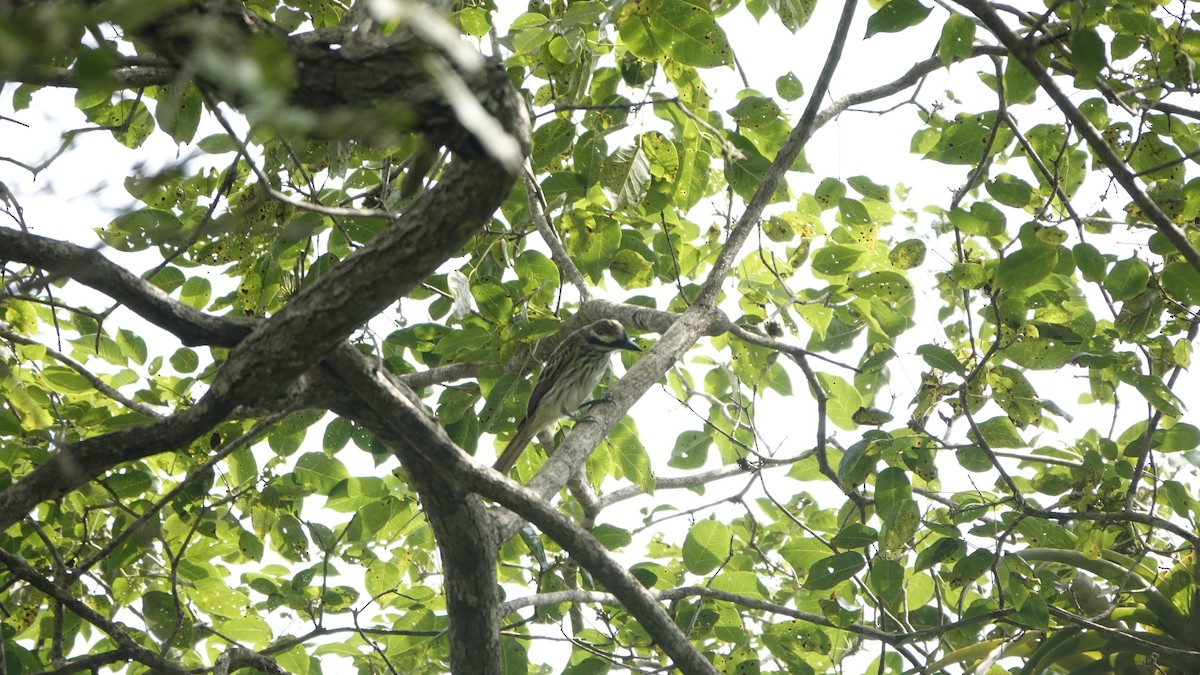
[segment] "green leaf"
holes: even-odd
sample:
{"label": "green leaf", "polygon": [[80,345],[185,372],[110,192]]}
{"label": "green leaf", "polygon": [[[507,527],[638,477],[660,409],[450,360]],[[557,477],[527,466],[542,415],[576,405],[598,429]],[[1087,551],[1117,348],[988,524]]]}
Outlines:
{"label": "green leaf", "polygon": [[302,523],[293,515],[289,513],[280,515],[270,533],[270,540],[273,550],[290,562],[299,562],[308,559],[309,541]]}
{"label": "green leaf", "polygon": [[962,375],[966,375],[966,368],[950,350],[936,345],[924,344],[916,348],[916,352],[930,366],[946,372],[952,372]]}
{"label": "green leaf", "polygon": [[186,594],[200,611],[219,617],[240,617],[245,609],[249,607],[249,600],[243,593],[230,589],[225,583],[223,579],[213,576],[207,576],[193,580],[192,587],[185,589]]}
{"label": "green leaf", "polygon": [[1017,58],[1005,59],[1005,68],[1003,76],[1004,99],[1009,105],[1033,103],[1038,88],[1037,82],[1025,67]]}
{"label": "green leaf", "polygon": [[1104,258],[1096,248],[1090,244],[1081,242],[1073,247],[1072,251],[1075,264],[1084,279],[1089,282],[1103,281],[1106,275],[1107,264]]}
{"label": "green leaf", "polygon": [[832,244],[818,249],[812,256],[812,266],[814,271],[824,275],[833,276],[844,274],[852,270],[864,253],[861,247]]}
{"label": "green leaf", "polygon": [[750,95],[743,98],[734,106],[727,111],[742,128],[755,129],[767,126],[777,120],[781,112],[780,107],[771,99],[761,96]]}
{"label": "green leaf", "polygon": [[853,176],[847,179],[847,183],[862,195],[865,199],[885,202],[889,201],[891,197],[889,187],[876,183],[866,176]]}
{"label": "green leaf", "polygon": [[41,86],[29,83],[22,83],[14,90],[12,98],[12,104],[14,112],[19,112],[28,108],[31,103],[33,94],[42,88]]}
{"label": "green leaf", "polygon": [[912,487],[907,475],[901,468],[889,467],[880,472],[876,479],[876,485],[875,498],[878,512],[882,514],[890,513],[899,507],[901,503],[912,499]]}
{"label": "green leaf", "polygon": [[172,634],[179,613],[173,595],[162,591],[152,590],[145,593],[140,600],[144,619],[151,633],[160,639],[165,639]]}
{"label": "green leaf", "polygon": [[568,158],[575,139],[576,125],[562,119],[554,119],[537,128],[533,134],[533,150],[531,158],[536,169],[544,170],[548,167],[556,167],[561,160]]}
{"label": "green leaf", "polygon": [[853,386],[840,377],[826,373],[818,373],[817,378],[829,397],[827,404],[827,413],[829,418],[834,424],[843,429],[850,430],[856,429],[858,425],[853,420],[853,415],[863,404],[861,396]]}
{"label": "green leaf", "polygon": [[57,366],[48,366],[43,369],[42,373],[46,380],[54,387],[55,391],[66,393],[79,393],[86,392],[92,389],[92,384],[84,377],[73,369]]}
{"label": "green leaf", "polygon": [[776,79],[776,90],[780,97],[788,101],[795,101],[802,97],[804,92],[802,83],[791,71]]}
{"label": "green leaf", "polygon": [[629,545],[632,543],[632,534],[626,529],[609,524],[599,524],[593,529],[592,533],[608,550],[617,550]]}
{"label": "green leaf", "polygon": [[148,351],[146,343],[139,335],[127,329],[122,328],[117,331],[117,343],[120,348],[123,355],[138,364],[144,364],[148,357]]}
{"label": "green leaf", "polygon": [[1191,264],[1181,261],[1174,261],[1167,264],[1161,273],[1161,282],[1164,290],[1172,297],[1186,305],[1200,305],[1200,274]]}
{"label": "green leaf", "polygon": [[724,524],[711,520],[702,520],[693,525],[686,536],[682,551],[684,565],[690,573],[701,575],[709,574],[724,562],[729,555],[731,542],[730,530]]}
{"label": "green leaf", "polygon": [[1104,282],[1105,287],[1114,301],[1122,301],[1132,299],[1146,290],[1149,281],[1150,271],[1146,263],[1135,257],[1116,262],[1110,270]]}
{"label": "green leaf", "polygon": [[688,430],[679,434],[674,445],[668,465],[673,468],[684,470],[693,470],[702,467],[707,459],[708,449],[712,442],[711,436],[704,431]]}
{"label": "green leaf", "polygon": [[1006,347],[1003,351],[1003,355],[1013,362],[1023,367],[1038,370],[1050,370],[1059,369],[1080,355],[1077,346],[1057,340],[1035,339],[1025,339]]}
{"label": "green leaf", "polygon": [[[926,158],[950,165],[977,165],[983,158],[984,152],[988,147],[988,139],[992,135],[991,128],[995,123],[995,111],[977,114],[965,113],[957,115],[954,121],[945,128],[937,138],[935,145],[925,153]],[[994,143],[991,148],[993,152],[998,151],[1004,144],[1006,134],[1002,132],[996,135],[1000,142]]]}
{"label": "green leaf", "polygon": [[887,271],[870,272],[862,277],[855,278],[848,283],[847,290],[866,298],[879,298],[890,305],[899,306],[911,300],[913,292],[911,284],[901,275],[895,272]]}
{"label": "green leaf", "polygon": [[1049,625],[1049,615],[1047,603],[1043,597],[1037,594],[1030,594],[1024,600],[1019,607],[1017,612],[1012,616],[1013,620],[1029,628],[1037,630],[1045,630]]}
{"label": "green leaf", "polygon": [[172,266],[168,266],[159,270],[153,277],[149,279],[153,284],[165,292],[169,293],[180,287],[185,282],[185,277],[181,270]]}
{"label": "green leaf", "polygon": [[1042,421],[1042,403],[1035,389],[1021,371],[1004,365],[996,365],[987,376],[987,383],[991,386],[995,401],[1015,425],[1024,428],[1030,425],[1039,425]]}
{"label": "green leaf", "polygon": [[817,0],[766,0],[785,27],[795,33],[805,26],[813,14]]}
{"label": "green leaf", "polygon": [[821,591],[828,590],[849,579],[865,567],[865,561],[862,555],[853,551],[849,551],[826,557],[814,563],[808,570],[808,576],[804,584],[805,588],[814,591]]}
{"label": "green leaf", "polygon": [[328,494],[335,485],[350,475],[343,463],[322,453],[305,453],[299,457],[296,463],[295,476],[298,481],[309,489],[319,494]]}
{"label": "green leaf", "polygon": [[1075,82],[1076,86],[1083,88],[1092,88],[1096,86],[1096,80],[1100,73],[1107,64],[1106,49],[1105,41],[1094,28],[1075,28],[1070,31],[1069,42],[1072,59],[1077,71]]}
{"label": "green leaf", "polygon": [[952,14],[944,24],[938,46],[938,55],[944,66],[948,66],[956,62],[965,60],[971,56],[975,30],[975,23],[965,16],[958,14]]}
{"label": "green leaf", "polygon": [[142,251],[152,246],[176,241],[183,228],[183,224],[174,213],[156,209],[144,209],[120,215],[110,223],[107,228],[99,233],[105,243],[120,251],[129,252]]}
{"label": "green leaf", "polygon": [[1005,229],[1005,216],[999,209],[992,205],[984,202],[977,202],[972,205],[970,210],[954,209],[949,212],[948,218],[955,227],[966,234],[993,237],[1000,235]]}
{"label": "green leaf", "polygon": [[[727,133],[728,140],[736,147],[741,154],[741,158],[736,158],[725,164],[725,178],[737,195],[749,200],[758,189],[767,171],[770,167],[770,162],[745,136],[732,131]],[[786,187],[781,185],[780,191],[775,194],[786,194]]]}
{"label": "green leaf", "polygon": [[1137,375],[1129,374],[1121,378],[1134,386],[1154,408],[1171,417],[1182,417],[1182,402],[1158,375]]}
{"label": "green leaf", "polygon": [[189,373],[194,372],[199,365],[199,356],[194,350],[185,347],[179,349],[170,357],[169,361],[172,367],[179,373]]}
{"label": "green leaf", "polygon": [[1155,133],[1147,133],[1140,136],[1129,158],[1129,165],[1146,179],[1161,180],[1182,181],[1185,175],[1184,162],[1180,161],[1183,155],[1178,148],[1164,141],[1162,137]]}
{"label": "green leaf", "polygon": [[161,88],[155,113],[159,126],[165,131],[179,144],[186,144],[191,142],[198,128],[201,115],[202,97],[198,89],[192,85],[185,86],[181,92],[175,85],[168,85]]}
{"label": "green leaf", "polygon": [[991,567],[996,561],[996,557],[989,549],[977,549],[967,556],[960,559],[954,566],[948,578],[951,587],[957,589],[971,583]]}
{"label": "green leaf", "polygon": [[1009,173],[1001,173],[988,181],[985,185],[988,194],[1001,204],[1015,208],[1022,208],[1028,205],[1033,195],[1033,188],[1024,180]]}
{"label": "green leaf", "polygon": [[373,598],[397,587],[401,580],[401,570],[395,563],[375,560],[368,565],[364,578],[364,584],[367,591]]}
{"label": "green leaf", "polygon": [[863,548],[878,542],[878,531],[871,527],[861,523],[853,523],[846,526],[833,537],[830,543],[837,548]]}
{"label": "green leaf", "polygon": [[733,64],[733,53],[724,32],[707,9],[682,0],[634,0],[621,5],[615,18],[622,40],[635,55],[648,60],[657,60],[666,55],[684,64],[704,68]]}
{"label": "green leaf", "polygon": [[1152,447],[1160,452],[1176,452],[1193,450],[1200,446],[1200,429],[1193,425],[1185,423],[1180,423],[1168,428],[1156,430],[1153,436]]}
{"label": "green leaf", "polygon": [[852,415],[852,419],[857,425],[872,426],[881,426],[890,422],[894,419],[894,415],[885,411],[879,409],[866,407],[861,407]]}
{"label": "green leaf", "polygon": [[610,434],[608,440],[612,445],[612,451],[624,477],[648,494],[654,494],[656,478],[652,470],[648,454],[640,441],[634,421],[629,417],[623,417]]}
{"label": "green leaf", "polygon": [[196,309],[204,309],[208,304],[211,297],[211,285],[209,281],[202,277],[189,277],[182,286],[180,294],[180,299],[183,303],[191,306]]}
{"label": "green leaf", "polygon": [[846,448],[838,465],[837,470],[838,480],[843,484],[856,485],[865,481],[872,472],[879,460],[879,455],[881,444],[878,440],[868,440],[864,438]]}
{"label": "green leaf", "polygon": [[895,560],[881,559],[875,561],[867,575],[867,585],[880,599],[884,606],[894,611],[900,610],[904,599],[905,581],[905,567]]}
{"label": "green leaf", "polygon": [[114,127],[111,132],[114,138],[123,145],[131,149],[139,148],[156,128],[155,122],[145,104],[139,101],[125,100],[113,106],[107,114],[99,116],[94,120],[97,124]]}
{"label": "green leaf", "polygon": [[887,554],[895,554],[907,548],[919,529],[921,524],[920,509],[915,500],[909,499],[897,502],[894,509],[886,512],[880,532],[880,550]]}
{"label": "green leaf", "polygon": [[486,10],[481,7],[466,7],[459,11],[458,16],[459,22],[462,27],[464,33],[476,38],[481,38],[487,34],[491,28],[491,23],[490,18]]}
{"label": "green leaf", "polygon": [[813,195],[818,206],[822,211],[837,206],[846,195],[846,186],[840,181],[833,178],[826,178],[821,181]]}
{"label": "green leaf", "polygon": [[554,37],[553,31],[542,25],[530,26],[516,31],[514,26],[515,33],[512,38],[513,49],[518,54],[533,54]]}
{"label": "green leaf", "polygon": [[941,537],[932,544],[918,552],[914,566],[914,572],[928,569],[944,561],[955,559],[963,554],[965,545],[962,539],[947,537]]}
{"label": "green leaf", "polygon": [[815,632],[820,632],[816,627],[797,620],[790,620],[772,623],[766,626],[762,634],[762,641],[772,655],[786,666],[786,672],[795,675],[814,675],[815,671],[805,658],[811,658],[809,646],[829,643],[828,636],[822,641],[815,637]]}
{"label": "green leaf", "polygon": [[242,617],[237,617],[221,623],[218,629],[220,633],[235,641],[248,644],[251,648],[258,649],[267,645],[272,637],[272,631],[266,620],[256,614]]}
{"label": "green leaf", "polygon": [[868,18],[865,37],[869,38],[878,33],[891,33],[898,32],[920,23],[928,16],[932,9],[925,7],[915,0],[892,0]]}
{"label": "green leaf", "polygon": [[1002,258],[997,265],[992,285],[998,289],[1018,291],[1035,285],[1044,279],[1053,271],[1058,259],[1058,249],[1049,246],[1036,245],[1025,247]]}
{"label": "green leaf", "polygon": [[617,151],[610,160],[606,162],[601,172],[601,184],[613,194],[613,208],[617,210],[627,209],[638,204],[646,195],[650,180],[650,165],[646,154],[640,144],[635,146],[627,146]]}
{"label": "green leaf", "polygon": [[969,430],[968,435],[974,442],[985,443],[992,448],[1023,448],[1028,446],[1021,437],[1012,421],[1007,417],[998,416],[978,423],[978,435],[975,430]]}
{"label": "green leaf", "polygon": [[926,245],[921,239],[909,239],[895,245],[891,250],[888,257],[891,264],[899,269],[906,270],[918,267],[924,262],[926,255]]}
{"label": "green leaf", "polygon": [[954,263],[947,274],[948,278],[952,281],[960,288],[967,290],[977,290],[983,287],[987,283],[988,279],[987,273],[981,264],[975,263]]}
{"label": "green leaf", "polygon": [[1161,489],[1166,498],[1168,503],[1177,516],[1188,518],[1194,518],[1200,515],[1200,501],[1191,495],[1191,490],[1178,481],[1170,480],[1162,482]]}
{"label": "green leaf", "polygon": [[327,507],[334,511],[344,513],[352,513],[369,505],[375,504],[389,495],[389,489],[384,479],[374,476],[365,477],[349,477],[339,482],[329,491],[326,503]]}
{"label": "green leaf", "polygon": [[614,219],[607,216],[579,211],[573,211],[563,215],[562,227],[565,232],[567,249],[581,270],[595,281],[601,279],[616,252],[620,248],[622,236],[620,227]]}
{"label": "green leaf", "polygon": [[211,155],[223,155],[227,153],[236,153],[238,150],[238,144],[234,143],[227,133],[215,133],[211,136],[206,136],[199,141],[196,145],[200,149]]}
{"label": "green leaf", "polygon": [[352,423],[347,419],[340,417],[336,417],[327,424],[323,435],[322,446],[323,451],[330,455],[344,448],[351,438],[352,432]]}

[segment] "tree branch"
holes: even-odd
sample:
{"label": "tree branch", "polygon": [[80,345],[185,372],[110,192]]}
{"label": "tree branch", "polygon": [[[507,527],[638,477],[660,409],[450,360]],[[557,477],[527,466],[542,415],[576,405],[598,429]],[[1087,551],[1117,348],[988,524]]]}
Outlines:
{"label": "tree branch", "polygon": [[751,232],[757,224],[765,206],[769,203],[783,178],[815,130],[817,115],[842,53],[857,3],[856,0],[845,0],[841,16],[830,47],[829,53],[816,85],[810,93],[808,104],[798,123],[784,142],[738,221],[730,233],[694,302],[696,305],[713,306],[735,258]]}
{"label": "tree branch", "polygon": [[163,415],[151,407],[137,402],[125,396],[99,378],[80,363],[56,350],[37,341],[12,332],[6,328],[4,323],[0,323],[0,337],[9,340],[18,344],[42,346],[48,355],[69,367],[87,380],[98,392],[112,400],[138,413],[151,418],[159,418]]}
{"label": "tree branch", "polygon": [[[416,200],[411,207],[368,245],[360,249],[300,293],[276,315],[262,323],[234,348],[198,405],[148,426],[124,430],[70,444],[28,476],[0,493],[0,532],[21,518],[38,502],[62,496],[120,462],[181,448],[227,417],[238,406],[276,405],[297,378],[332,351],[342,339],[422,281],[466,242],[489,218],[508,193],[515,176],[498,163],[486,158],[454,162],[439,183]],[[76,278],[130,304],[131,308],[187,335],[190,327],[201,323],[230,338],[230,321],[213,322],[201,312],[184,309],[159,289],[105,260],[95,251],[0,228],[0,248],[5,259],[21,260]],[[246,322],[232,322],[233,326],[245,330]],[[184,322],[174,320],[178,312],[187,317]],[[516,130],[527,133],[517,120]]]}
{"label": "tree branch", "polygon": [[249,317],[213,317],[175,300],[155,285],[131,273],[107,259],[96,250],[7,228],[0,228],[0,261],[22,263],[43,269],[50,273],[45,283],[57,278],[70,278],[109,296],[151,323],[175,335],[185,345],[234,346],[261,323],[261,319]]}
{"label": "tree branch", "polygon": [[530,174],[526,172],[524,179],[530,218],[534,222],[538,232],[550,251],[552,259],[562,274],[580,293],[581,302],[585,302],[591,298],[591,294],[583,275],[571,259],[554,229],[545,210],[549,208],[545,201],[543,193]]}
{"label": "tree branch", "polygon": [[184,675],[187,671],[156,653],[137,644],[126,632],[124,628],[100,614],[68,590],[59,586],[40,574],[22,558],[0,548],[0,560],[13,575],[37,589],[47,596],[59,602],[81,618],[109,636],[131,659],[152,668],[157,672]]}
{"label": "tree branch", "polygon": [[674,665],[687,673],[715,673],[713,666],[694,649],[673,621],[643,586],[591,535],[532,491],[519,485],[487,467],[474,463],[446,434],[410,391],[362,354],[349,348],[338,351],[336,364],[348,384],[399,437],[400,442],[429,461],[435,462],[453,484],[498,502],[532,522],[555,541],[614,594],[660,647],[674,660]]}
{"label": "tree branch", "polygon": [[1072,101],[1034,56],[1035,48],[1015,34],[999,16],[991,4],[981,0],[954,0],[983,22],[1046,92],[1099,159],[1112,173],[1115,179],[1160,232],[1196,270],[1200,271],[1200,253],[1191,245],[1186,236],[1148,195],[1127,165]]}

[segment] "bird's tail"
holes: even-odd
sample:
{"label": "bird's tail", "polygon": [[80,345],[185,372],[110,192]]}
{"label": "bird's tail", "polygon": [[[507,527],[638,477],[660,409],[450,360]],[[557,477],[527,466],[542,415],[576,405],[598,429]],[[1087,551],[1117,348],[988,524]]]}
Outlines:
{"label": "bird's tail", "polygon": [[535,425],[527,423],[528,419],[519,425],[516,432],[496,461],[493,467],[496,471],[506,475],[510,472],[517,460],[535,436],[537,430]]}

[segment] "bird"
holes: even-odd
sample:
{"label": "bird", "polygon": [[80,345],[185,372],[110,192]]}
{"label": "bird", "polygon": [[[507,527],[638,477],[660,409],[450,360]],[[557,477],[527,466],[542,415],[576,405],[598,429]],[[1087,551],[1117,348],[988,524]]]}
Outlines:
{"label": "bird", "polygon": [[516,432],[492,467],[502,474],[508,474],[521,454],[536,435],[562,417],[569,416],[588,399],[609,367],[611,353],[618,350],[642,351],[629,337],[623,325],[617,320],[605,319],[590,324],[572,333],[559,344],[547,361],[533,389],[527,405],[526,415],[517,427]]}

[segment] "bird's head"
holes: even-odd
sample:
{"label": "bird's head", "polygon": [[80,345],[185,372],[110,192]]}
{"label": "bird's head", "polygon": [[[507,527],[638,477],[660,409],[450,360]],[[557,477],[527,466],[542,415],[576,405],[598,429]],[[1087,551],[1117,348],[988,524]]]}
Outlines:
{"label": "bird's head", "polygon": [[588,342],[597,347],[611,351],[616,350],[625,350],[641,352],[641,349],[628,336],[626,330],[620,322],[612,319],[605,319],[593,323],[585,329]]}

